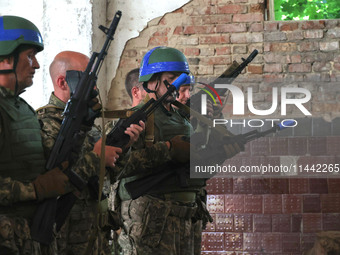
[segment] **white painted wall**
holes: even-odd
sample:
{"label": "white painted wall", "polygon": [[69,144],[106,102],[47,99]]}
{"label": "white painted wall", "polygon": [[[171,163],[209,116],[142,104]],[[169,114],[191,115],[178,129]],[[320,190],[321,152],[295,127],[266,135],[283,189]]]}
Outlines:
{"label": "white painted wall", "polygon": [[[64,50],[71,50],[78,51],[90,56],[93,50],[99,51],[103,42],[103,34],[98,28],[99,24],[108,26],[114,14],[117,10],[121,10],[123,14],[108,56],[106,60],[107,66],[101,72],[103,77],[99,77],[101,93],[105,103],[106,92],[110,89],[111,81],[115,75],[119,60],[121,54],[127,41],[131,38],[136,37],[146,26],[148,21],[172,11],[184,5],[189,0],[146,0],[142,1],[138,0],[109,0],[108,4],[103,0],[0,0],[0,15],[14,15],[21,16],[33,22],[39,29],[43,36],[45,46],[45,50],[37,56],[41,66],[40,70],[36,73],[33,86],[21,95],[35,108],[45,105],[53,88],[49,76],[49,65],[57,53]],[[107,24],[103,24],[104,20],[108,20]]]}
{"label": "white painted wall", "polygon": [[21,95],[25,100],[35,108],[45,105],[48,101],[50,94],[53,89],[48,70],[50,64],[57,53],[64,50],[74,50],[89,55],[91,50],[92,26],[92,5],[89,0],[7,0],[0,0],[0,15],[15,15],[23,17],[33,22],[38,28],[42,34],[44,42],[44,51],[38,53],[37,57],[40,64],[40,68],[35,74],[33,86],[29,88]]}

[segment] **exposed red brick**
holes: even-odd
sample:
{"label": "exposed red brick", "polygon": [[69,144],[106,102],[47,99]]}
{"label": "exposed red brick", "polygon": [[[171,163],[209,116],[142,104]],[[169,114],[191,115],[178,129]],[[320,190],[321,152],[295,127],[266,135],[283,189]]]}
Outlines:
{"label": "exposed red brick", "polygon": [[264,20],[264,15],[261,13],[249,13],[245,14],[235,14],[233,17],[233,22],[259,22]]}
{"label": "exposed red brick", "polygon": [[246,13],[247,11],[247,6],[245,5],[236,5],[230,4],[228,5],[222,6],[218,6],[217,11],[220,14],[229,14]]}
{"label": "exposed red brick", "polygon": [[227,65],[231,64],[231,60],[230,56],[220,56],[216,57],[209,57],[202,59],[201,60],[200,64],[205,65]]}
{"label": "exposed red brick", "polygon": [[264,81],[269,83],[274,82],[283,82],[284,78],[285,77],[281,74],[277,75],[278,74],[267,74],[269,75],[264,75]]}
{"label": "exposed red brick", "polygon": [[286,22],[284,23],[280,23],[279,26],[279,30],[282,31],[293,31],[298,29],[299,27],[299,23]]}
{"label": "exposed red brick", "polygon": [[270,51],[275,52],[292,52],[296,51],[297,47],[296,43],[288,43],[272,42],[274,43],[270,43]]}
{"label": "exposed red brick", "polygon": [[264,72],[267,73],[281,73],[282,71],[282,65],[280,64],[265,64],[264,67]]}
{"label": "exposed red brick", "polygon": [[209,36],[200,36],[199,40],[200,42],[200,44],[217,44],[230,43],[230,35],[213,35]]}
{"label": "exposed red brick", "polygon": [[173,34],[175,35],[179,35],[183,33],[183,27],[181,26],[177,26],[174,30]]}
{"label": "exposed red brick", "polygon": [[263,72],[263,65],[248,65],[248,72],[255,74],[262,74]]}
{"label": "exposed red brick", "polygon": [[250,5],[250,9],[249,12],[252,13],[256,13],[256,12],[260,13],[264,13],[264,4],[262,3],[258,3],[260,4],[254,4]]}
{"label": "exposed red brick", "polygon": [[252,23],[249,28],[249,32],[260,32],[264,30],[263,23]]}
{"label": "exposed red brick", "polygon": [[245,32],[247,31],[247,27],[245,23],[239,23],[235,24],[229,24],[217,25],[216,28],[216,32],[219,33],[230,33],[241,32]]}
{"label": "exposed red brick", "polygon": [[187,56],[198,56],[200,52],[200,49],[198,48],[185,48],[184,51],[184,55]]}
{"label": "exposed red brick", "polygon": [[168,41],[168,37],[164,36],[158,36],[156,37],[152,37],[149,39],[148,46],[162,46],[167,45]]}
{"label": "exposed red brick", "polygon": [[307,42],[302,42],[299,46],[299,51],[302,52],[311,51],[315,51],[319,49],[319,45],[318,42],[313,41],[309,41]]}
{"label": "exposed red brick", "polygon": [[323,31],[324,30],[308,30],[304,31],[304,37],[309,39],[322,38],[324,34]]}
{"label": "exposed red brick", "polygon": [[222,47],[217,47],[216,50],[216,55],[230,55],[231,53],[231,47],[229,46],[226,46]]}
{"label": "exposed red brick", "polygon": [[210,34],[215,32],[215,28],[212,26],[208,26],[200,25],[198,26],[185,26],[183,32],[183,34]]}
{"label": "exposed red brick", "polygon": [[273,31],[278,30],[278,24],[280,23],[276,22],[265,22],[264,25],[264,31]]}
{"label": "exposed red brick", "polygon": [[298,73],[307,72],[305,73],[311,72],[311,64],[309,63],[300,63],[302,64],[298,63],[300,64],[289,64],[288,67],[288,71],[292,73]]}
{"label": "exposed red brick", "polygon": [[202,24],[223,24],[230,23],[232,20],[232,15],[224,14],[222,15],[207,15],[202,17]]}
{"label": "exposed red brick", "polygon": [[170,28],[161,28],[163,29],[158,29],[157,32],[154,33],[153,36],[167,36],[170,30]]}
{"label": "exposed red brick", "polygon": [[311,29],[321,29],[325,27],[325,20],[320,20],[318,21],[304,21],[301,26],[301,28],[306,30]]}
{"label": "exposed red brick", "polygon": [[231,42],[237,44],[246,43],[249,35],[245,33],[233,33],[235,34],[231,34],[231,39],[230,37]]}

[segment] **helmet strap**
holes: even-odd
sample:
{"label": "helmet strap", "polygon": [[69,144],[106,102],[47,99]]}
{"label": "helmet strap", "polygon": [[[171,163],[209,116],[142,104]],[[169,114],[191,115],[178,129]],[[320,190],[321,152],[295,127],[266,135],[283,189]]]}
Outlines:
{"label": "helmet strap", "polygon": [[16,69],[19,59],[19,54],[20,50],[19,52],[18,50],[14,52],[14,57],[13,70],[15,77],[16,82],[15,87],[15,95],[19,94],[18,93],[18,81],[17,76]]}
{"label": "helmet strap", "polygon": [[0,70],[0,74],[5,74],[14,73],[16,82],[15,87],[15,95],[19,94],[18,93],[18,81],[17,76],[16,69],[19,59],[19,52],[21,51],[16,50],[13,54],[13,68],[11,69]]}
{"label": "helmet strap", "polygon": [[11,69],[0,70],[0,74],[7,74],[15,72],[14,71],[14,64],[16,63],[13,63],[13,68]]}
{"label": "helmet strap", "polygon": [[[147,82],[144,82],[143,85],[144,90],[148,93],[152,93],[156,94],[156,91],[154,90],[150,90],[147,86]],[[158,84],[157,82],[156,89],[158,85]]]}

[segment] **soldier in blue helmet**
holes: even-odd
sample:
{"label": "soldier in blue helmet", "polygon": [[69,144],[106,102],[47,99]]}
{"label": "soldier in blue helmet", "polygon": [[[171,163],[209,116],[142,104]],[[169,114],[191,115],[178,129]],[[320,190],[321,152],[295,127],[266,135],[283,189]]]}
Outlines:
{"label": "soldier in blue helmet", "polygon": [[[176,98],[171,96],[148,118],[145,132],[141,134],[138,141],[133,145],[130,156],[121,160],[120,164],[123,171],[118,190],[119,209],[124,226],[118,240],[122,248],[124,254],[189,254],[200,254],[200,239],[202,228],[195,224],[205,217],[209,217],[207,211],[201,210],[201,193],[206,184],[204,179],[190,179],[189,173],[190,155],[190,143],[182,137],[188,137],[192,134],[193,129],[188,119],[179,113],[172,105]],[[168,47],[156,47],[147,52],[142,61],[140,71],[139,79],[150,98],[159,99],[167,90],[164,79],[171,84],[183,73],[189,74],[190,72],[187,60],[183,53],[176,49]],[[127,187],[134,182],[146,178],[151,179],[148,190],[136,197],[132,197]],[[170,175],[153,183],[157,179],[158,174],[171,171]],[[235,153],[240,152],[239,148],[235,148]],[[235,154],[226,156],[231,157]]]}
{"label": "soldier in blue helmet", "polygon": [[72,188],[68,181],[68,177],[61,171],[67,167],[67,162],[61,166],[45,173],[45,161],[40,132],[40,126],[34,110],[19,96],[25,89],[33,84],[33,78],[36,71],[40,67],[35,55],[44,49],[41,33],[33,23],[26,19],[15,16],[0,16],[0,170],[0,254],[42,254],[41,245],[31,239],[29,226],[36,208],[37,202],[52,197],[56,197],[70,192]]}

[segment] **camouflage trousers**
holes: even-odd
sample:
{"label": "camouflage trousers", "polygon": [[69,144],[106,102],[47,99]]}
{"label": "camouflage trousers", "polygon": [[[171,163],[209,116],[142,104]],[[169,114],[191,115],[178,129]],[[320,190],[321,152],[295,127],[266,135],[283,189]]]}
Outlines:
{"label": "camouflage trousers", "polygon": [[[89,244],[90,240],[93,230],[96,226],[95,221],[97,201],[78,200],[74,206],[73,206],[72,210],[65,223],[57,235],[57,239],[58,255],[80,255],[84,254]],[[90,255],[111,255],[111,249],[109,245],[109,240],[108,236],[111,234],[101,230],[100,225],[98,231],[95,237],[95,241],[90,246]]]}
{"label": "camouflage trousers", "polygon": [[124,255],[147,255],[152,254],[165,255],[178,254],[185,255],[200,254],[201,240],[201,231],[202,233],[201,221],[192,222],[192,218],[195,214],[197,209],[196,205],[190,206],[181,205],[177,203],[169,201],[165,201],[149,196],[144,196],[134,200],[121,201],[121,216],[124,223],[124,228],[118,239],[119,244],[122,248]]}
{"label": "camouflage trousers", "polygon": [[0,255],[41,255],[43,254],[38,243],[32,240],[30,234],[30,230],[29,225],[27,220],[21,217],[14,217],[7,215],[0,215]]}

